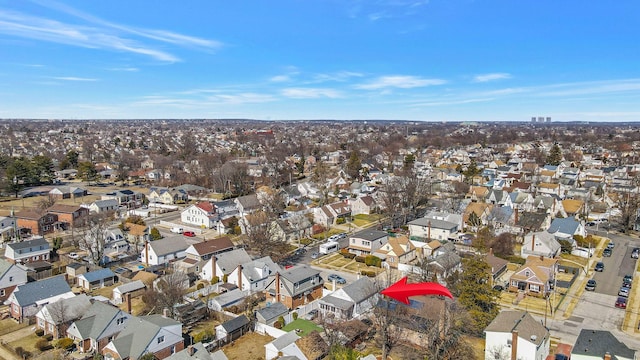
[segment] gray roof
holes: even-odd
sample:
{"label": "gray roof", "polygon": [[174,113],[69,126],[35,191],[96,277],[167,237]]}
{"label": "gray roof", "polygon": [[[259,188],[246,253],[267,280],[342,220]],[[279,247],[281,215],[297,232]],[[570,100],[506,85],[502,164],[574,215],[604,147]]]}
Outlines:
{"label": "gray roof", "polygon": [[37,238],[37,239],[22,241],[23,242],[11,243],[6,246],[9,247],[15,250],[31,248],[37,247],[44,246],[43,249],[49,249],[49,244],[46,240],[45,238]]}
{"label": "gray roof", "polygon": [[369,298],[377,293],[376,287],[372,280],[367,277],[361,277],[361,278],[350,284],[341,289],[352,299],[357,303],[359,303]]}
{"label": "gray roof", "polygon": [[48,321],[51,321],[56,324],[80,318],[85,312],[91,304],[89,297],[85,294],[79,294],[79,295],[69,298],[57,300],[56,302],[45,305],[48,311],[49,315]]}
{"label": "gray roof", "polygon": [[245,326],[250,323],[250,321],[245,315],[241,315],[234,318],[224,322],[224,323],[220,325],[229,333],[233,332]]}
{"label": "gray roof", "polygon": [[302,281],[309,278],[320,274],[320,271],[312,268],[306,265],[299,265],[292,267],[285,271],[280,273],[281,277],[294,284]]}
{"label": "gray roof", "polygon": [[228,358],[223,351],[224,350],[219,350],[211,354],[211,360],[228,360]]}
{"label": "gray roof", "polygon": [[96,301],[95,301],[85,313],[81,319],[74,322],[74,324],[82,338],[85,339],[89,338],[98,340],[103,337],[112,334],[104,334],[105,329],[111,322],[121,311],[121,310],[111,305]]}
{"label": "gray roof", "polygon": [[579,222],[573,218],[554,218],[548,230],[549,233],[554,233],[558,232],[566,234],[575,234],[579,225]]}
{"label": "gray roof", "polygon": [[215,301],[223,307],[228,306],[226,305],[232,304],[241,300],[245,297],[243,293],[240,289],[235,289],[230,291],[223,293],[211,299],[210,301]]}
{"label": "gray roof", "polygon": [[94,201],[94,203],[98,208],[113,207],[113,206],[117,207],[118,205],[118,201],[115,199],[107,199],[105,200],[98,200]]}
{"label": "gray roof", "polygon": [[365,229],[358,232],[350,236],[352,238],[357,238],[372,241],[388,236],[387,232],[369,229]]}
{"label": "gray roof", "polygon": [[107,268],[102,268],[104,269],[101,269],[85,273],[78,276],[78,277],[82,277],[86,279],[87,281],[92,282],[100,280],[103,280],[112,277],[116,276],[115,275],[111,269]]}
{"label": "gray roof", "polygon": [[572,351],[572,355],[577,354],[594,357],[595,358],[602,359],[607,352],[611,355],[611,359],[615,360],[620,358],[631,359],[635,359],[635,351],[629,348],[608,331],[598,330],[582,329],[576,341]]}
{"label": "gray roof", "polygon": [[209,353],[201,342],[196,343],[191,346],[191,351],[193,351],[193,354],[190,354],[190,350],[187,346],[182,350],[166,358],[166,360],[186,360],[190,359],[199,360],[211,360],[212,358],[210,353]]}
{"label": "gray roof", "polygon": [[49,278],[21,285],[16,288],[13,293],[18,304],[23,307],[29,305],[34,304],[42,300],[63,294],[71,291],[71,289],[65,280],[63,275]]}
{"label": "gray roof", "polygon": [[13,266],[15,265],[12,263],[2,258],[0,258],[0,278]]}
{"label": "gray roof", "polygon": [[322,303],[327,303],[339,309],[343,310],[347,310],[353,307],[354,303],[350,301],[340,298],[334,296],[330,294],[324,297],[319,301]]}
{"label": "gray roof", "polygon": [[161,328],[167,326],[180,325],[181,323],[174,320],[157,315],[135,317],[129,320],[126,327],[112,342],[121,358],[127,358],[136,359],[143,355],[150,344],[155,338]]}
{"label": "gray roof", "polygon": [[549,336],[549,332],[540,322],[535,319],[526,311],[501,311],[498,315],[483,331],[487,332],[512,333],[514,330],[518,331],[518,336],[531,342],[538,346],[542,344]]}
{"label": "gray roof", "polygon": [[185,240],[182,236],[173,236],[162,239],[149,242],[149,246],[153,249],[157,256],[161,256],[178,252],[186,250],[189,246]]}
{"label": "gray roof", "polygon": [[[273,262],[273,260],[268,256],[262,258],[251,261],[247,263],[242,264],[242,270],[244,275],[252,282],[257,281],[261,279],[266,278],[271,274],[281,270],[280,266]],[[257,267],[261,269],[266,265],[270,271],[267,275],[262,275],[262,273],[257,271]]]}
{"label": "gray roof", "polygon": [[220,267],[225,274],[229,274],[230,273],[237,268],[238,265],[250,262],[251,258],[248,254],[245,249],[241,248],[218,254],[216,257],[216,263],[218,267]]}
{"label": "gray roof", "polygon": [[271,342],[277,350],[281,350],[298,340],[300,337],[293,331],[291,331],[277,338]]}
{"label": "gray roof", "polygon": [[461,260],[460,256],[454,252],[446,252],[441,255],[437,256],[433,262],[439,265],[446,270],[450,270],[454,268],[460,264]]}
{"label": "gray roof", "polygon": [[458,224],[442,220],[437,219],[425,218],[420,218],[409,222],[408,225],[424,226],[426,227],[431,226],[432,228],[441,229],[452,230],[456,228]]}
{"label": "gray roof", "polygon": [[275,302],[264,308],[257,310],[257,314],[261,316],[267,324],[268,324],[276,320],[280,316],[282,316],[288,313],[288,309],[283,303],[279,302]]}
{"label": "gray roof", "polygon": [[116,289],[122,294],[132,292],[137,290],[142,289],[146,286],[145,285],[141,280],[136,280],[119,286],[115,288],[114,287],[114,292]]}

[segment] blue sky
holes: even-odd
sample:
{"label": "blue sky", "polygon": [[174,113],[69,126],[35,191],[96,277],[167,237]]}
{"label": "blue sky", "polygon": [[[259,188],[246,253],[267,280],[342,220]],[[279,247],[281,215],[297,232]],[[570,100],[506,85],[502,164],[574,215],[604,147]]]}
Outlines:
{"label": "blue sky", "polygon": [[311,119],[393,119],[435,121],[527,121],[533,116],[551,116],[554,121],[640,121],[640,2],[636,0],[601,1],[553,0],[387,0],[267,0],[245,1],[199,0],[178,1],[166,0],[52,1],[0,0],[0,118],[247,118],[267,120]]}

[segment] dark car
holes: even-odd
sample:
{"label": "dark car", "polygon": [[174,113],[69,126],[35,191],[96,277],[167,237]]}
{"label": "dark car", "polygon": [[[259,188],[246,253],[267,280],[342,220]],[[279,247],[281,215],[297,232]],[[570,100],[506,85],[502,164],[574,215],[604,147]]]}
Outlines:
{"label": "dark car", "polygon": [[184,230],[183,235],[189,237],[194,237],[196,236],[195,232],[191,231],[185,231]]}
{"label": "dark car", "polygon": [[594,270],[598,272],[603,272],[604,270],[604,264],[603,262],[600,262],[596,263]]}
{"label": "dark car", "polygon": [[605,248],[603,251],[603,257],[611,257],[612,253],[612,250],[608,248]]}
{"label": "dark car", "polygon": [[627,298],[623,297],[618,297],[615,304],[615,307],[618,308],[626,309],[627,302]]}
{"label": "dark car", "polygon": [[493,289],[497,291],[503,291],[504,289],[505,288],[501,285],[497,285],[493,286]]}
{"label": "dark car", "polygon": [[607,249],[611,249],[611,250],[615,247],[615,243],[611,242],[610,241],[607,245]]}
{"label": "dark car", "polygon": [[588,279],[586,286],[585,285],[585,290],[590,291],[594,291],[597,285],[596,280],[592,279],[590,279],[589,281]]}
{"label": "dark car", "polygon": [[328,280],[330,281],[334,281],[334,280],[339,284],[345,284],[346,282],[346,280],[340,276],[336,274],[331,274],[328,276]]}

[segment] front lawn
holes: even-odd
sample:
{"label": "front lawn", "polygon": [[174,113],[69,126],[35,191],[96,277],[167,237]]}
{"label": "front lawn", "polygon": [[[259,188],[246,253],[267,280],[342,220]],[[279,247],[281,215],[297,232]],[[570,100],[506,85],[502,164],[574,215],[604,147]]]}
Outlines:
{"label": "front lawn", "polygon": [[26,323],[19,323],[15,320],[12,318],[5,318],[7,319],[0,320],[0,335],[4,335],[21,329],[29,326],[29,324],[25,322]]}
{"label": "front lawn", "polygon": [[312,331],[316,331],[321,332],[323,329],[311,321],[299,318],[283,327],[282,330],[288,332],[295,330],[298,335],[302,337],[312,332]]}

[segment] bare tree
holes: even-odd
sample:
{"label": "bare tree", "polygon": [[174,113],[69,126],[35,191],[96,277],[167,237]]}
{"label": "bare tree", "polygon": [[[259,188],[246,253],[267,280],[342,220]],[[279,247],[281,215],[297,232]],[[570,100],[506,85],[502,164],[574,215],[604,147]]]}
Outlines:
{"label": "bare tree", "polygon": [[46,210],[55,205],[56,201],[55,197],[51,196],[53,195],[49,195],[47,196],[41,197],[36,203],[36,211],[40,213],[41,214],[45,214]]}
{"label": "bare tree", "polygon": [[143,301],[146,306],[145,310],[151,313],[161,313],[166,309],[168,309],[172,317],[174,314],[174,305],[179,304],[183,302],[183,298],[189,285],[189,281],[187,275],[181,271],[173,271],[162,276],[157,285],[157,288],[153,290],[148,290],[143,296]]}
{"label": "bare tree", "polygon": [[109,218],[107,214],[92,214],[86,218],[80,230],[79,244],[81,248],[88,251],[91,261],[95,264],[100,264],[103,259],[105,251],[106,239],[107,234],[106,234],[109,224]]}
{"label": "bare tree", "polygon": [[275,235],[274,219],[265,211],[259,211],[248,215],[240,220],[243,224],[245,231],[245,242],[249,250],[261,256],[271,256],[274,261],[278,261],[286,256],[288,249],[288,244],[286,240]]}
{"label": "bare tree", "polygon": [[65,304],[65,299],[61,299],[53,303],[48,304],[47,308],[52,321],[56,325],[57,338],[60,338],[66,335],[66,331],[68,326],[68,322],[72,320],[69,314],[70,310],[66,303]]}

